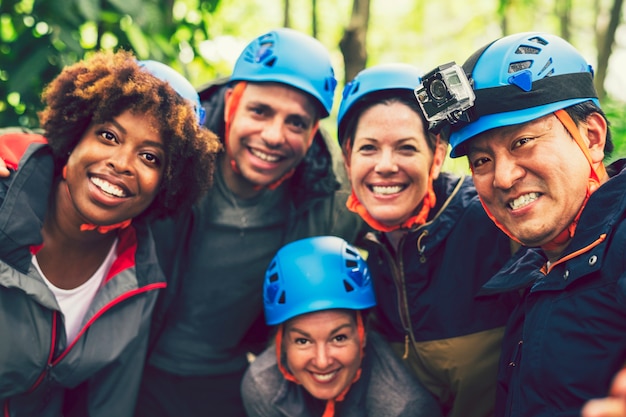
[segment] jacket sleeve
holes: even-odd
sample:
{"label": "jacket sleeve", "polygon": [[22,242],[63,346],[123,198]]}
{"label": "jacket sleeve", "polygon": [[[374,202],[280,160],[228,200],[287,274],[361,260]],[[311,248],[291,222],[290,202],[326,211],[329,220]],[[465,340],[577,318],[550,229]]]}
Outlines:
{"label": "jacket sleeve", "polygon": [[30,144],[35,143],[47,143],[47,140],[41,135],[26,129],[18,128],[5,128],[0,130],[0,157],[4,162],[7,168],[15,170],[17,169],[21,158]]}
{"label": "jacket sleeve", "polygon": [[272,396],[265,392],[265,386],[260,383],[247,373],[242,382],[242,396],[245,409],[248,417],[281,417],[281,413],[276,408],[272,406],[271,401]]}
{"label": "jacket sleeve", "polygon": [[242,381],[241,392],[244,405],[248,417],[282,417],[281,412],[276,408],[272,402],[281,388],[281,384],[284,380],[276,365],[276,352],[273,346],[271,346],[255,359],[248,368]]}
{"label": "jacket sleeve", "polygon": [[361,219],[359,215],[348,210],[346,206],[346,202],[350,194],[350,190],[343,188],[335,191],[333,207],[333,222],[331,231],[331,235],[342,237],[347,241],[354,244],[370,230],[366,223]]}
{"label": "jacket sleeve", "polygon": [[267,392],[267,385],[256,379],[247,371],[241,383],[241,393],[243,400],[243,404],[246,410],[247,417],[281,417],[281,413],[272,405],[271,401],[275,393],[271,393]]}

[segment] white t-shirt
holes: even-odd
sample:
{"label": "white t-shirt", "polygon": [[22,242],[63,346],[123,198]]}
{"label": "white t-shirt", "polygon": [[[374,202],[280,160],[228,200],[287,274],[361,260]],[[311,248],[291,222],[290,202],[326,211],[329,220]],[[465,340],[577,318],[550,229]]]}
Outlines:
{"label": "white t-shirt", "polygon": [[58,288],[47,279],[40,268],[35,255],[32,258],[32,262],[42,276],[44,281],[54,295],[64,316],[64,322],[68,344],[72,342],[80,330],[86,313],[103,281],[104,277],[109,270],[116,257],[116,253],[117,239],[116,239],[103,262],[97,270],[86,282],[75,288],[69,290]]}

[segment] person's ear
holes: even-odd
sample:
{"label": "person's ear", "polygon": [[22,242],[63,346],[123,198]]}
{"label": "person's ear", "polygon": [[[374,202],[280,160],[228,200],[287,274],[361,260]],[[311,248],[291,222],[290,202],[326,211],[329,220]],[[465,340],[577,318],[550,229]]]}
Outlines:
{"label": "person's ear", "polygon": [[311,133],[307,142],[307,151],[311,146],[319,129],[319,119],[316,119],[316,120],[313,124],[311,131]]}
{"label": "person's ear", "polygon": [[350,183],[351,183],[351,170],[350,165],[351,151],[351,147],[347,144],[351,143],[351,138],[346,138],[343,146],[341,146],[341,152],[343,160],[343,162],[347,177]]}
{"label": "person's ear", "polygon": [[582,136],[587,144],[590,156],[595,169],[598,164],[602,163],[604,156],[604,151],[608,130],[608,125],[606,119],[599,113],[595,112],[588,115],[584,123],[580,123],[579,127]]}
{"label": "person's ear", "polygon": [[225,91],[224,98],[224,122],[228,122],[229,118],[229,114],[231,110],[230,106],[228,104],[229,100],[232,95],[233,91],[233,88],[229,88]]}
{"label": "person's ear", "polygon": [[433,161],[431,170],[432,172],[432,176],[433,180],[437,179],[441,172],[443,164],[445,160],[447,154],[448,148],[448,143],[439,139],[436,146],[434,150]]}

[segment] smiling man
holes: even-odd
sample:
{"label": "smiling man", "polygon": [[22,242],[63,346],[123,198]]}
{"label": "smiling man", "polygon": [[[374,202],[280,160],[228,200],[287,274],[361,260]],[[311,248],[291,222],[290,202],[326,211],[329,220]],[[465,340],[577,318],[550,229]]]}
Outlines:
{"label": "smiling man", "polygon": [[603,160],[613,149],[607,120],[600,107],[593,85],[593,70],[578,51],[561,38],[545,33],[522,33],[501,38],[474,53],[462,67],[470,79],[475,97],[448,110],[447,103],[431,115],[431,129],[449,134],[453,158],[467,155],[477,191],[488,214],[503,231],[526,247],[483,287],[483,293],[490,294],[517,289],[523,293],[522,302],[509,320],[500,365],[496,416],[578,416],[585,400],[606,395],[613,376],[626,362],[626,269],[624,249],[626,245],[626,183],[625,160],[620,160],[605,168]]}
{"label": "smiling man", "polygon": [[144,376],[137,416],[245,416],[240,394],[241,378],[248,365],[247,353],[259,351],[267,345],[267,329],[262,318],[262,291],[264,271],[280,246],[297,239],[323,234],[334,234],[352,241],[358,229],[358,219],[345,208],[348,191],[341,189],[334,167],[342,167],[331,158],[331,149],[318,128],[319,120],[328,116],[331,110],[336,82],[328,50],[316,39],[291,29],[277,29],[264,34],[250,42],[237,61],[230,80],[203,88],[200,94],[207,117],[206,125],[223,139],[225,151],[220,156],[213,189],[192,213],[182,213],[176,220],[156,224],[155,231],[160,260],[170,281],[167,296],[162,298],[153,327],[153,347]]}

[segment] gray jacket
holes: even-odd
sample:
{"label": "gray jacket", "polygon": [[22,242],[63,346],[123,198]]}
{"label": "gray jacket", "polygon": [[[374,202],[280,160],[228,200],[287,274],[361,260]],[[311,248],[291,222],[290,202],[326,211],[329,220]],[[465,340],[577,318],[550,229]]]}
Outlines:
{"label": "gray jacket", "polygon": [[52,184],[52,158],[47,145],[38,144],[29,146],[18,170],[5,180],[0,180],[0,317],[0,409],[3,417],[68,417],[132,417],[147,344],[150,316],[159,289],[165,287],[164,277],[157,262],[150,232],[140,220],[120,233],[116,260],[103,285],[98,291],[86,315],[79,335],[73,340],[67,340],[63,323],[63,316],[55,298],[31,262],[33,248],[42,243],[41,229]]}

